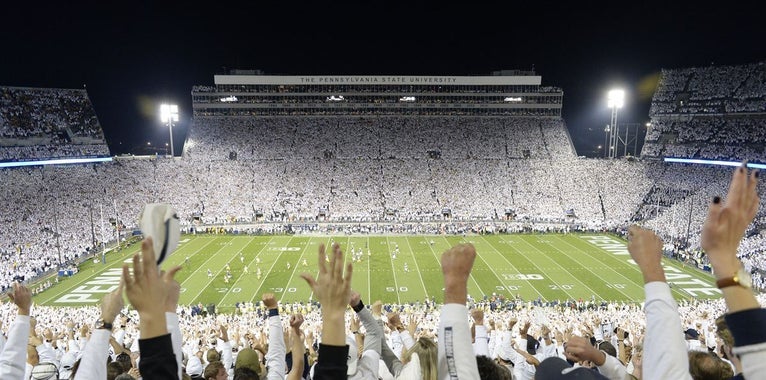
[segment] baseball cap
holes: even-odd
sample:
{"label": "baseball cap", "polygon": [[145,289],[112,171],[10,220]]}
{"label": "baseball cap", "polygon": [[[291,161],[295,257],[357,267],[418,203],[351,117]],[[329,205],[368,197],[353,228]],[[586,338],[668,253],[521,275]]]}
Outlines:
{"label": "baseball cap", "polygon": [[191,356],[187,362],[186,369],[186,373],[191,376],[198,376],[202,375],[203,371],[202,363],[198,357],[195,355]]}
{"label": "baseball cap", "polygon": [[254,350],[250,348],[245,348],[240,351],[237,355],[235,363],[235,369],[242,368],[247,368],[251,370],[260,375],[262,371],[261,366],[260,359],[258,353]]}
{"label": "baseball cap", "polygon": [[43,362],[45,363],[40,363],[34,366],[31,373],[31,380],[58,380],[58,371],[56,365],[52,363],[48,362]]}
{"label": "baseball cap", "polygon": [[176,212],[170,205],[158,203],[146,204],[139,217],[139,226],[144,237],[152,237],[154,251],[157,258],[157,264],[159,265],[177,248],[180,238],[180,230],[179,219]]}

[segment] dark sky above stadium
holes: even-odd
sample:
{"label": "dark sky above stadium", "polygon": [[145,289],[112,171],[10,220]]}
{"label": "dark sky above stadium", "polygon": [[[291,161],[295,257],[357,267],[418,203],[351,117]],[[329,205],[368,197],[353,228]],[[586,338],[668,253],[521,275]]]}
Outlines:
{"label": "dark sky above stadium", "polygon": [[763,2],[618,2],[605,3],[560,1],[481,3],[356,2],[175,2],[153,1],[108,2],[15,2],[4,4],[0,26],[0,86],[87,88],[113,153],[137,152],[148,140],[163,147],[169,135],[158,119],[158,104],[164,100],[177,102],[181,108],[181,124],[173,130],[178,153],[191,115],[191,87],[196,84],[212,84],[214,75],[228,68],[260,69],[269,74],[485,75],[499,69],[535,69],[546,85],[560,86],[564,91],[563,115],[580,155],[597,156],[596,146],[604,142],[604,126],[610,122],[605,98],[607,89],[620,85],[627,90],[627,104],[620,114],[620,121],[646,123],[653,86],[661,68],[751,63],[766,60],[766,31]]}

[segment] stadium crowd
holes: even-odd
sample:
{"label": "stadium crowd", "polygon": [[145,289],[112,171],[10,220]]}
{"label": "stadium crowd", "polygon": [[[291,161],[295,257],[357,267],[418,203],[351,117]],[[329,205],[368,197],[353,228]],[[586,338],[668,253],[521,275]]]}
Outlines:
{"label": "stadium crowd", "polygon": [[[99,308],[52,309],[36,306],[33,319],[30,290],[16,282],[10,294],[14,306],[7,304],[1,310],[7,317],[17,307],[18,313],[0,344],[0,376],[4,379],[142,379],[198,378],[207,379],[379,379],[549,379],[570,378],[611,379],[728,379],[735,375],[754,380],[766,371],[763,344],[766,340],[766,314],[743,276],[737,253],[741,240],[758,209],[757,172],[747,173],[744,167],[735,170],[725,199],[717,195],[708,202],[709,211],[702,230],[701,245],[708,254],[724,296],[723,300],[675,304],[661,265],[663,241],[650,230],[635,226],[629,229],[628,251],[643,273],[646,295],[643,318],[637,305],[603,304],[596,308],[571,305],[547,306],[518,302],[514,308],[498,308],[495,299],[475,301],[468,296],[467,283],[477,253],[471,244],[460,244],[442,253],[441,264],[444,277],[444,304],[439,307],[427,300],[421,305],[384,305],[374,301],[369,308],[350,287],[353,271],[352,263],[345,264],[340,246],[318,248],[319,274],[302,274],[318,303],[279,305],[272,293],[263,294],[261,304],[244,303],[237,314],[224,316],[179,306],[180,285],[173,279],[181,266],[159,272],[151,240],[145,240],[129,271],[126,264],[117,289],[105,295]],[[132,308],[123,308],[123,290]]]}
{"label": "stadium crowd", "polygon": [[[655,259],[664,252],[677,252],[713,269],[718,277],[732,273],[738,258],[757,289],[766,287],[766,262],[762,260],[766,214],[754,185],[729,187],[729,170],[665,164],[642,160],[598,160],[577,158],[561,118],[444,116],[412,117],[220,117],[196,115],[180,159],[120,158],[113,163],[0,170],[0,222],[7,228],[0,236],[0,289],[10,292],[12,302],[1,306],[4,337],[0,341],[0,379],[44,379],[56,372],[62,379],[77,368],[77,378],[193,378],[215,379],[284,378],[290,367],[290,378],[474,378],[559,378],[565,366],[599,367],[593,378],[697,379],[710,370],[723,378],[740,372],[753,379],[765,371],[759,344],[766,340],[764,317],[754,297],[736,286],[723,289],[724,301],[674,304]],[[647,297],[643,313],[636,305],[564,303],[469,298],[464,287],[475,253],[471,246],[458,246],[444,253],[445,305],[364,305],[347,286],[352,272],[338,266],[339,247],[330,247],[330,269],[321,256],[319,277],[305,276],[319,303],[278,305],[268,293],[259,304],[245,303],[235,315],[213,315],[197,306],[179,306],[174,268],[160,278],[147,245],[118,290],[106,296],[100,308],[35,308],[32,320],[29,295],[50,286],[49,281],[29,290],[21,284],[93,256],[106,242],[125,239],[136,227],[140,206],[153,202],[171,203],[179,212],[186,232],[212,225],[230,228],[254,224],[268,233],[476,233],[585,230],[614,231],[629,237],[629,251],[644,273]],[[762,160],[766,139],[762,126],[766,88],[763,62],[755,65],[665,70],[651,107],[652,123],[642,155]],[[0,161],[109,154],[86,91],[0,87]],[[623,229],[632,221],[658,232],[659,238],[641,228]],[[755,183],[737,170],[733,183]],[[712,217],[723,207],[720,218],[739,217],[728,225]],[[123,289],[132,307],[122,307]],[[309,353],[283,359],[288,351]],[[753,214],[736,200],[747,199]],[[475,327],[468,330],[468,306]],[[718,317],[726,313],[730,331]],[[725,203],[718,197],[731,189]]]}
{"label": "stadium crowd", "polygon": [[766,92],[766,66],[761,62],[756,64],[663,70],[658,87],[654,95],[650,111],[651,121],[642,152],[644,157],[660,157],[664,156],[718,159],[728,159],[735,157],[740,160],[759,160],[765,156],[766,137],[763,114],[765,107],[764,96]]}
{"label": "stadium crowd", "polygon": [[92,105],[85,90],[36,88],[0,87],[0,161],[15,160],[25,160],[58,157],[107,156],[109,152],[102,130]]}

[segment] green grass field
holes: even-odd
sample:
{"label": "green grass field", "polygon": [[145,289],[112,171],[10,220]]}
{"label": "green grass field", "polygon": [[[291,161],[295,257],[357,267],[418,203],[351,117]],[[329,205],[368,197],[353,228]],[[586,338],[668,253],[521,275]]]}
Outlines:
{"label": "green grass field", "polygon": [[[361,293],[364,301],[380,299],[387,303],[400,303],[423,300],[427,296],[442,300],[442,278],[439,261],[442,252],[457,243],[470,242],[475,245],[478,253],[468,286],[469,294],[476,299],[494,293],[512,296],[519,294],[526,300],[541,298],[545,300],[590,299],[593,295],[598,300],[641,302],[643,298],[643,281],[637,266],[630,259],[623,240],[609,235],[580,234],[522,234],[518,235],[420,236],[381,235],[363,236],[276,236],[182,235],[182,242],[164,266],[180,264],[186,266],[177,276],[182,288],[181,304],[216,303],[222,311],[230,310],[236,302],[258,300],[263,292],[275,292],[281,301],[308,301],[312,295],[306,283],[298,275],[303,272],[317,273],[317,248],[321,243],[328,244],[332,239],[340,244],[350,261],[350,247],[363,251],[363,261],[354,263],[353,288]],[[85,264],[79,273],[61,282],[35,297],[37,304],[65,306],[93,305],[118,284],[121,265],[140,249],[138,244],[120,252],[108,254],[106,264]],[[677,299],[721,297],[711,276],[693,268],[688,268],[675,261],[665,260],[665,268]],[[223,281],[227,263],[233,277],[228,284]],[[391,254],[397,245],[400,252],[394,260]],[[259,280],[255,274],[257,266],[261,268],[262,275]],[[242,270],[245,264],[249,269],[249,275]]]}

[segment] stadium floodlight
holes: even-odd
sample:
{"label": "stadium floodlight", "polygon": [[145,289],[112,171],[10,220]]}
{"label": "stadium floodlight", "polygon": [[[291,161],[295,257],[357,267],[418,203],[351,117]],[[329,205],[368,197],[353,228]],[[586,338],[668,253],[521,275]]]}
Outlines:
{"label": "stadium floodlight", "polygon": [[[618,110],[624,106],[625,100],[625,91],[620,89],[613,89],[608,92],[607,96],[608,100],[607,104],[611,111],[611,120],[609,132],[609,145],[616,147],[619,141],[619,126],[617,123],[617,116]],[[617,149],[611,149],[609,153],[609,158],[615,158]]]}
{"label": "stadium floodlight", "polygon": [[179,121],[178,106],[174,104],[162,104],[160,107],[160,116],[161,122],[165,124],[169,127],[170,141],[170,156],[174,157],[173,138],[172,131],[173,123]]}
{"label": "stadium floodlight", "polygon": [[608,108],[623,108],[625,99],[625,94],[624,90],[616,89],[608,91]]}

